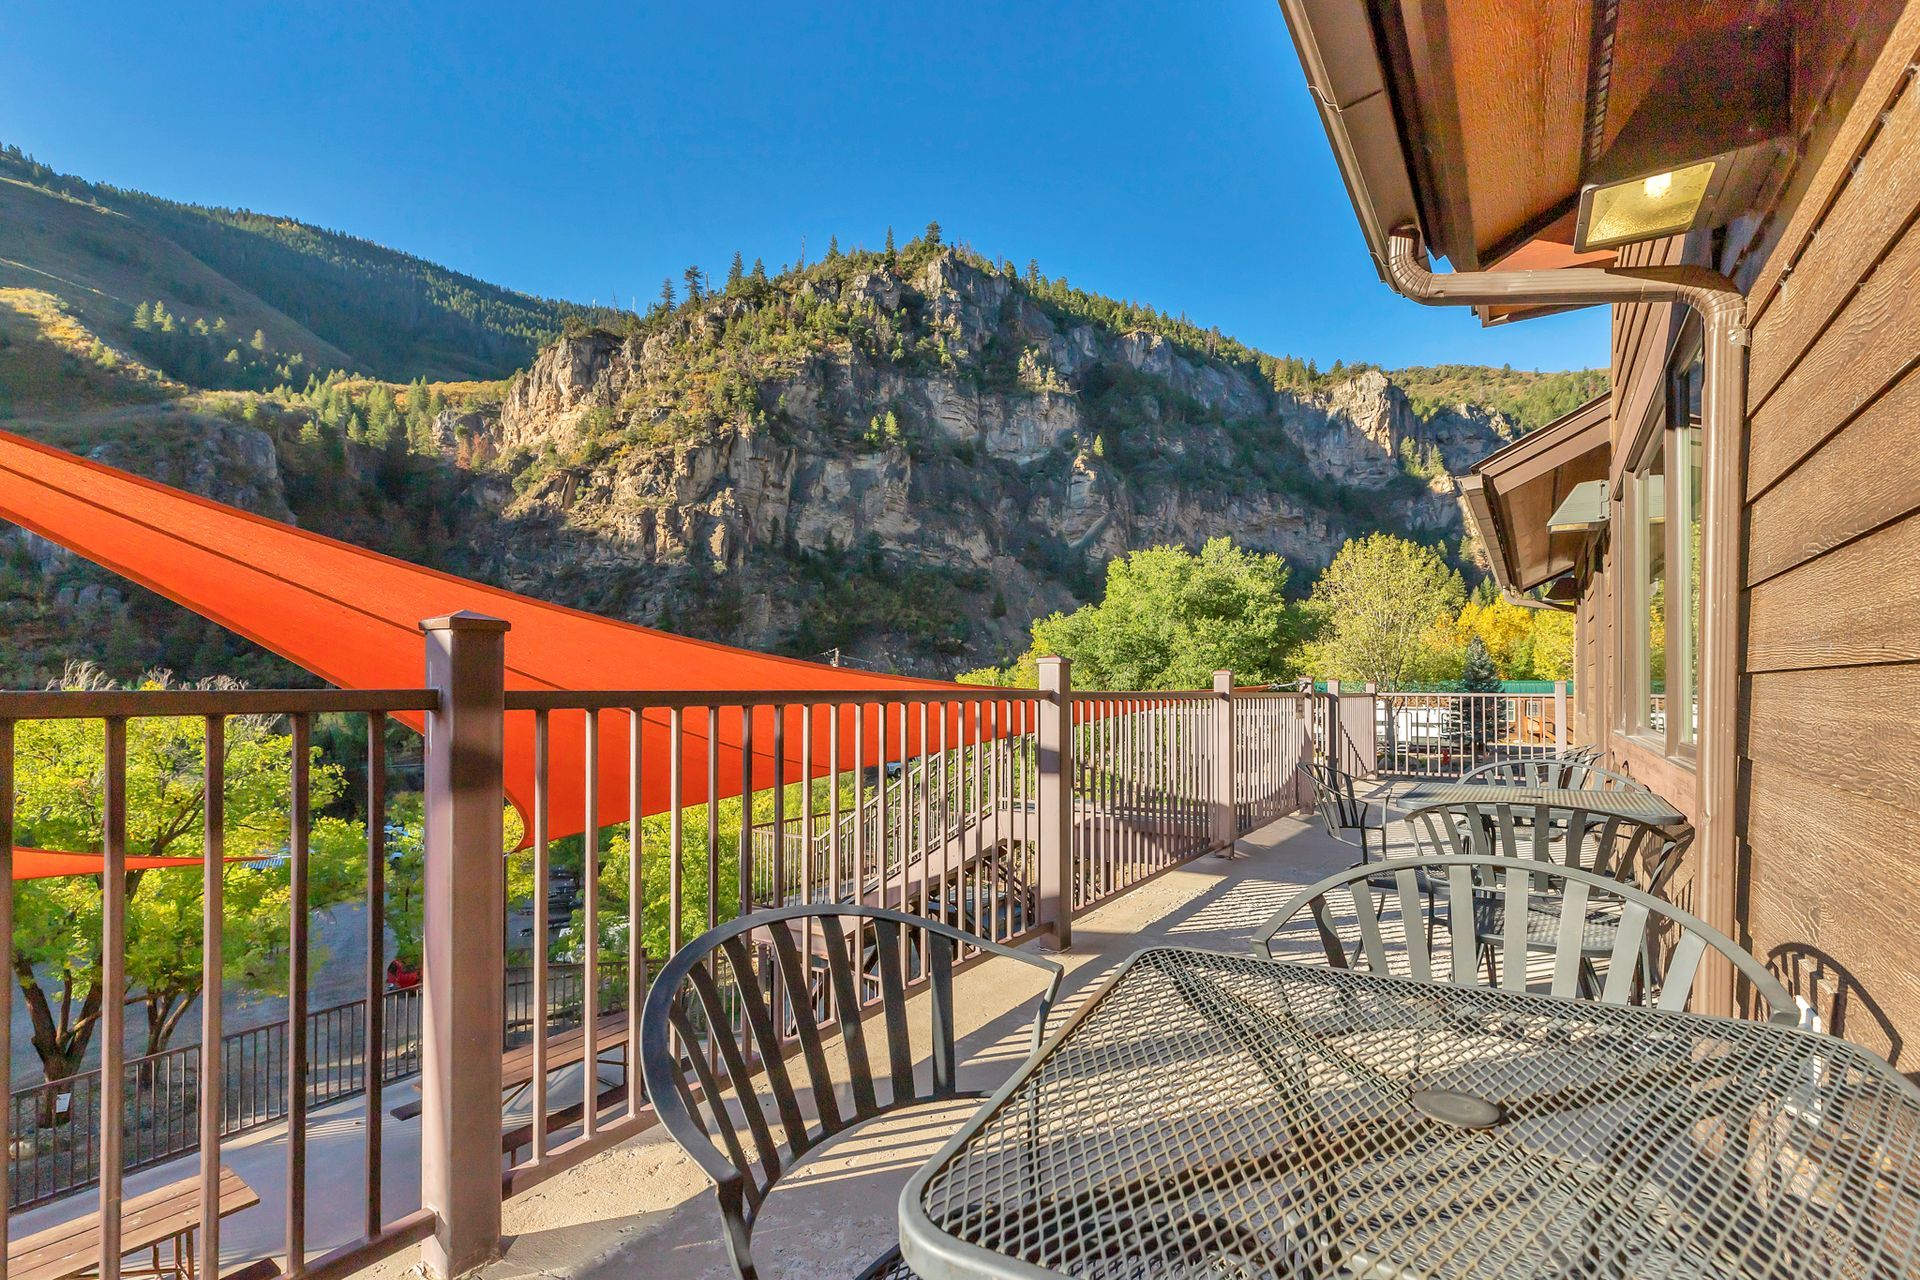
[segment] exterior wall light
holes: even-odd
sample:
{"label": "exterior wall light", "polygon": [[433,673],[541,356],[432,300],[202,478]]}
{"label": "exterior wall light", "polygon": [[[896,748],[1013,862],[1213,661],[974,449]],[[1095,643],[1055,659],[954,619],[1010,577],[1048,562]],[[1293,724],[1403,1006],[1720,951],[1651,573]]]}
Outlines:
{"label": "exterior wall light", "polygon": [[1695,226],[1712,190],[1721,156],[1684,166],[1615,182],[1585,186],[1580,194],[1574,246],[1582,252],[1683,233]]}

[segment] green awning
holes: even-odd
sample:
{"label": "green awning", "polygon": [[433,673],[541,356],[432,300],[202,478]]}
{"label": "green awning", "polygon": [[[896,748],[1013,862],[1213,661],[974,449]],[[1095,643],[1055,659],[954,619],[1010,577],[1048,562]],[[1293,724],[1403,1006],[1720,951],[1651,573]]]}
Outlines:
{"label": "green awning", "polygon": [[1601,479],[1576,484],[1547,520],[1549,530],[1556,532],[1585,532],[1599,529],[1607,523],[1609,508],[1608,481]]}

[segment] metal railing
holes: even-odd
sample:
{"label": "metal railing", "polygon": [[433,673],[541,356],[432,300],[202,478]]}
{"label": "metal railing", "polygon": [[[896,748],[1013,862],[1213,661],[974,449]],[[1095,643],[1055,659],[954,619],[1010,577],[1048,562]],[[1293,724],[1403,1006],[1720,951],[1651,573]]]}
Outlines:
{"label": "metal railing", "polygon": [[[99,1174],[100,1074],[97,1069],[13,1091],[9,1096],[9,1209],[20,1210],[59,1199],[97,1184]],[[201,1049],[195,1044],[127,1060],[124,1068],[127,1105],[123,1168],[126,1173],[155,1166],[197,1151]],[[286,1119],[288,1023],[279,1020],[226,1034],[221,1050],[224,1072],[222,1137],[231,1139]],[[309,1012],[306,1103],[312,1109],[364,1093],[369,1044],[364,998]],[[390,990],[383,995],[383,1042],[378,1052],[384,1084],[418,1075],[421,1054],[420,989]],[[545,1021],[556,1030],[578,1025],[583,996],[580,966],[555,964]],[[508,978],[504,1046],[515,1047],[533,1039],[532,980]],[[603,1008],[624,1008],[624,974],[610,971],[601,980]]]}
{"label": "metal railing", "polygon": [[[106,725],[104,985],[125,996],[126,753],[128,718],[183,715],[205,718],[205,951],[220,954],[224,722],[236,715],[285,715],[292,737],[287,1021],[225,1034],[219,965],[206,967],[200,1045],[129,1061],[121,1000],[106,1001],[100,1067],[65,1091],[94,1120],[54,1172],[14,1165],[29,1200],[97,1178],[101,1280],[117,1280],[120,1184],[126,1171],[198,1150],[203,1209],[195,1247],[200,1274],[218,1274],[220,1142],[277,1123],[286,1184],[255,1213],[280,1217],[282,1273],[332,1276],[418,1242],[432,1270],[461,1271],[497,1244],[498,1201],[651,1124],[633,1051],[649,968],[721,920],[769,903],[856,902],[920,913],[1004,944],[1047,931],[1068,946],[1074,914],[1294,808],[1296,762],[1325,747],[1326,718],[1309,695],[1233,690],[1224,672],[1211,692],[1074,693],[1065,662],[1043,660],[1039,689],[913,688],[706,692],[507,690],[503,625],[462,615],[428,624],[428,690],[0,694],[0,851],[11,848],[13,724],[30,718],[95,719]],[[365,991],[362,1000],[309,1011],[308,857],[311,719],[326,712],[365,717],[367,828]],[[391,715],[425,728],[424,998],[392,1002],[385,986],[386,723]],[[364,1092],[363,1162],[355,1238],[318,1253],[307,1246],[308,1111]],[[381,1214],[385,1084],[420,1074],[420,1204],[464,1207],[450,1220],[427,1208],[391,1221]],[[513,795],[526,820],[535,906],[525,980],[507,980],[500,818],[507,783],[531,773],[530,791]],[[568,964],[552,957],[556,831],[581,832],[576,950]],[[484,1021],[501,1028],[502,1059],[457,1050]],[[555,1106],[553,1075],[587,1063],[578,1104]],[[795,935],[809,965],[842,941],[810,928]],[[531,1099],[523,1127],[503,1117],[503,1084]],[[9,1106],[9,1134],[24,1137],[43,1103]],[[0,917],[11,916],[11,882],[0,877]],[[884,984],[863,959],[865,994]],[[609,1077],[605,1057],[618,1050],[624,1067]],[[905,983],[927,980],[909,957]],[[624,838],[626,866],[606,865]]]}
{"label": "metal railing", "polygon": [[1571,746],[1570,703],[1564,684],[1551,693],[1531,694],[1391,691],[1374,694],[1372,726],[1378,773],[1401,777],[1458,777],[1481,765],[1504,760],[1544,758],[1564,752]]}
{"label": "metal railing", "polygon": [[1233,793],[1236,834],[1244,834],[1301,808],[1305,799],[1298,765],[1313,759],[1316,748],[1313,702],[1320,701],[1303,694],[1272,691],[1235,692],[1232,703],[1235,772]]}
{"label": "metal railing", "polygon": [[1081,910],[1210,847],[1213,837],[1214,774],[1217,762],[1212,693],[1077,694],[1073,698],[1073,907]]}
{"label": "metal railing", "polygon": [[[80,720],[100,723],[104,747],[100,795],[103,841],[100,928],[100,1067],[70,1096],[94,1119],[70,1149],[69,1180],[96,1170],[100,1280],[118,1280],[121,1264],[123,1180],[127,1170],[181,1144],[190,1118],[199,1150],[199,1215],[193,1263],[201,1275],[220,1275],[220,1150],[232,1113],[248,1116],[270,1108],[247,1083],[267,1074],[281,1077],[287,1184],[283,1219],[284,1271],[331,1265],[330,1258],[309,1259],[306,1247],[306,1147],[312,1051],[317,1038],[358,1030],[363,1044],[385,1044],[385,727],[389,715],[421,716],[441,705],[434,690],[181,690],[0,693],[0,861],[11,862],[14,839],[14,726],[25,720]],[[223,954],[227,723],[238,716],[285,716],[290,730],[290,803],[288,837],[288,1016],[279,1040],[240,1035],[238,1088],[229,1093],[229,1038],[223,1028],[224,975],[220,964],[203,965],[200,1042],[197,1046],[130,1062],[125,1051],[129,720],[148,717],[200,718],[204,727],[200,787],[203,797],[202,950],[209,957]],[[367,731],[366,1002],[372,1013],[349,1027],[333,1022],[331,1009],[310,1015],[309,856],[313,719],[323,713],[364,717]],[[380,1074],[375,1073],[366,1110],[365,1211],[360,1238],[334,1254],[351,1257],[419,1239],[434,1223],[429,1213],[388,1222],[381,1211]],[[193,1090],[192,1116],[144,1115],[151,1102],[178,1089]],[[0,1063],[12,1064],[12,983],[0,984]],[[13,933],[14,887],[10,867],[0,868],[0,935]],[[0,1139],[15,1164],[15,1110],[10,1101]],[[143,1093],[142,1078],[163,1082]]]}

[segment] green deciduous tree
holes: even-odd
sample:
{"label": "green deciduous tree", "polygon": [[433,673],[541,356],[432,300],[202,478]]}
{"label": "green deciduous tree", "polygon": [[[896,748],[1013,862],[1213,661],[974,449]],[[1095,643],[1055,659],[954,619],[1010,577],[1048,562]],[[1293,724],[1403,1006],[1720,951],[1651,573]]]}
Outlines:
{"label": "green deciduous tree", "polygon": [[1293,653],[1304,632],[1302,609],[1285,598],[1289,572],[1282,557],[1242,550],[1226,538],[1214,538],[1197,553],[1172,545],[1136,551],[1109,564],[1102,600],[1034,622],[1032,650],[1011,669],[993,674],[968,673],[976,683],[1032,682],[1033,661],[1040,655],[1054,654],[1074,661],[1073,681],[1081,687],[1115,689],[1165,689],[1206,687],[1216,669],[1230,669],[1243,684],[1283,680],[1293,670]]}
{"label": "green deciduous tree", "polygon": [[[266,717],[234,717],[225,722],[225,845],[228,856],[266,855],[266,862],[233,862],[224,867],[225,927],[222,963],[227,976],[270,991],[281,983],[288,922],[288,840],[291,738]],[[18,884],[12,964],[32,1025],[31,1041],[50,1081],[81,1070],[101,1015],[101,876],[57,877]],[[159,1052],[197,996],[201,977],[201,868],[127,871],[126,952],[129,998],[145,1008],[148,1052]],[[81,851],[103,848],[104,729],[96,720],[23,721],[16,736],[17,838],[22,846]],[[131,856],[189,856],[203,849],[203,720],[142,718],[127,722],[127,849]],[[359,824],[322,816],[313,823],[309,860],[311,904],[317,909],[350,897],[364,859],[364,830]],[[320,763],[317,754],[310,772],[314,810],[322,810],[338,796],[344,783],[338,767]],[[69,689],[111,687],[95,668],[74,663],[59,683]],[[169,679],[156,672],[141,687],[164,688]],[[197,688],[231,684],[208,680]]]}
{"label": "green deciduous tree", "polygon": [[1450,622],[1465,602],[1465,589],[1459,574],[1450,568],[1437,550],[1383,532],[1347,542],[1316,582],[1309,602],[1319,629],[1316,639],[1303,653],[1303,663],[1314,676],[1373,682],[1383,691],[1403,688],[1413,681],[1430,678],[1435,652],[1430,636],[1437,623]]}

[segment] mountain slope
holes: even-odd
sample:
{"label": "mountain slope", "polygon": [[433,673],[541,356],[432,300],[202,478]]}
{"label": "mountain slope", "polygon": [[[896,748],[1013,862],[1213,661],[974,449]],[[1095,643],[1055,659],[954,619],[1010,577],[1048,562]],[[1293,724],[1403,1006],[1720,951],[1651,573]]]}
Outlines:
{"label": "mountain slope", "polygon": [[915,240],[897,253],[852,252],[772,279],[744,276],[725,289],[611,330],[580,330],[550,347],[514,382],[501,410],[470,425],[469,456],[512,481],[499,513],[522,529],[484,562],[487,575],[533,593],[563,591],[588,608],[803,655],[839,648],[886,666],[937,673],[1018,650],[1031,618],[1089,598],[1108,559],[1157,542],[1195,545],[1218,533],[1289,558],[1305,582],[1349,536],[1386,527],[1466,556],[1463,516],[1449,476],[1519,433],[1517,423],[1469,402],[1418,413],[1388,375],[1365,367],[1328,374],[1259,353],[1182,321],[1098,298],[930,240]]}
{"label": "mountain slope", "polygon": [[[1605,372],[1533,373],[1454,366],[1398,371],[1269,355],[1210,328],[942,244],[937,232],[886,252],[855,250],[773,276],[736,266],[722,286],[647,313],[587,313],[490,288],[358,240],[254,215],[178,205],[62,178],[13,154],[0,156],[0,210],[0,248],[0,422],[66,448],[372,548],[563,603],[706,637],[810,657],[835,649],[872,664],[934,675],[1003,660],[1023,648],[1031,619],[1090,598],[1110,558],[1143,546],[1227,536],[1291,560],[1300,590],[1348,537],[1384,528],[1440,544],[1462,565],[1475,558],[1449,474],[1605,386]],[[102,658],[118,676],[158,663],[187,678],[224,671],[262,682],[298,681],[298,673],[174,607],[19,532],[0,531],[0,683],[40,684],[68,657]],[[428,382],[425,375],[487,367],[515,343],[530,354],[512,380]],[[434,297],[442,281],[461,298],[411,326],[398,318]],[[540,322],[561,333],[536,349]]]}
{"label": "mountain slope", "polygon": [[302,354],[309,370],[344,368],[393,380],[493,378],[520,368],[578,307],[514,292],[368,241],[282,217],[181,203],[57,173],[10,146],[0,149],[0,264],[0,283],[49,289],[107,333],[130,325],[135,304],[157,300],[190,317],[222,315],[242,335],[261,328],[274,351]]}

